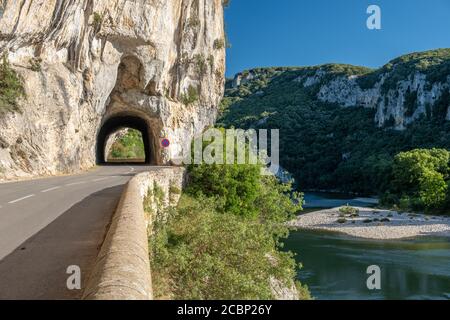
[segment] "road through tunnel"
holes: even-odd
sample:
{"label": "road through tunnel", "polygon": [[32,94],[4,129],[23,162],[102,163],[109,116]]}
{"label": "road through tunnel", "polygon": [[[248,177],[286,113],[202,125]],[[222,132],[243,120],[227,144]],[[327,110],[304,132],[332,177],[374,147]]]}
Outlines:
{"label": "road through tunnel", "polygon": [[114,134],[123,129],[133,129],[141,133],[143,149],[143,159],[140,155],[137,160],[136,157],[130,157],[128,158],[124,157],[117,162],[141,162],[147,164],[155,164],[155,158],[152,146],[153,140],[147,121],[137,116],[125,115],[115,115],[104,122],[97,136],[96,161],[98,165],[114,163],[109,157],[110,147],[114,142],[109,140],[114,139]]}

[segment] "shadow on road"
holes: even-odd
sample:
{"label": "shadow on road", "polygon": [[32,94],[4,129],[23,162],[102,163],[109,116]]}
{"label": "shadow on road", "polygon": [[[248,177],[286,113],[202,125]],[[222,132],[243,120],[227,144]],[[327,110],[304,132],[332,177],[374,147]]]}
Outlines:
{"label": "shadow on road", "polygon": [[70,265],[78,265],[81,269],[82,289],[84,288],[104,238],[106,231],[121,195],[124,185],[120,185],[102,190],[92,194],[76,204],[39,232],[27,240],[14,251],[0,262],[0,299],[81,299],[82,290],[75,290],[71,291],[67,289],[66,284],[67,279],[70,275],[65,272]]}

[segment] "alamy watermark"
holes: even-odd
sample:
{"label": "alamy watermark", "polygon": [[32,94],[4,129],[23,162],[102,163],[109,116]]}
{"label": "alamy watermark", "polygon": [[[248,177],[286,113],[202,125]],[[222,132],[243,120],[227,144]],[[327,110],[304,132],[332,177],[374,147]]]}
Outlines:
{"label": "alamy watermark", "polygon": [[68,266],[65,273],[71,275],[67,278],[66,282],[66,286],[68,290],[81,290],[81,268],[77,265],[70,265],[72,266]]}
{"label": "alamy watermark", "polygon": [[380,6],[376,5],[370,5],[367,9],[367,14],[369,14],[370,15],[367,20],[366,24],[368,29],[371,30],[381,30],[382,26],[381,25],[381,10]]}
{"label": "alamy watermark", "polygon": [[366,282],[367,288],[370,290],[381,290],[381,268],[377,265],[372,265],[367,268],[366,272],[369,276]]}
{"label": "alamy watermark", "polygon": [[[254,130],[256,129],[243,130],[241,129],[220,129],[212,128],[207,130],[201,135],[195,138],[192,144],[177,145],[177,149],[172,157],[172,161],[175,165],[206,164],[242,164],[263,165],[261,174],[266,175],[277,174],[280,169],[279,162],[279,129],[273,129],[269,130],[265,129]],[[184,137],[189,136],[188,132],[182,132],[176,131],[172,136]]]}

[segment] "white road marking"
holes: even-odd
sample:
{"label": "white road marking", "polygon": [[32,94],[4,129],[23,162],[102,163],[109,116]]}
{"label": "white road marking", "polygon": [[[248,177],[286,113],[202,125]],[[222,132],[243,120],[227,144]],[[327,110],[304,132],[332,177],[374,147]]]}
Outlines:
{"label": "white road marking", "polygon": [[33,194],[27,196],[11,201],[7,203],[12,204],[13,204],[26,199],[36,196]]}
{"label": "white road marking", "polygon": [[78,182],[67,184],[65,185],[67,186],[73,186],[77,185],[84,184],[87,182],[85,181],[80,181],[82,182]]}
{"label": "white road marking", "polygon": [[136,169],[130,166],[127,167],[130,168],[130,171],[129,171],[124,174],[130,174],[134,172],[135,170]]}
{"label": "white road marking", "polygon": [[92,180],[92,182],[97,182],[105,180],[109,178],[110,177],[103,177],[105,178],[100,178]]}
{"label": "white road marking", "polygon": [[51,191],[56,190],[62,187],[58,186],[55,186],[57,187],[53,187],[45,190],[40,191],[43,193],[46,193]]}

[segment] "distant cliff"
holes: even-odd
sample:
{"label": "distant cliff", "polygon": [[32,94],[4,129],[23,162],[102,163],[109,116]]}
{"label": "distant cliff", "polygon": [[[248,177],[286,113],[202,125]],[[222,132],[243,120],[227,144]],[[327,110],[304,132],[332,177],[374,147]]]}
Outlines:
{"label": "distant cliff", "polygon": [[[147,0],[137,1],[115,0],[100,1],[86,0],[49,0],[43,1],[23,0],[11,1],[7,0],[0,3],[0,50],[4,56],[5,73],[13,78],[8,83],[16,84],[12,69],[22,81],[24,92],[15,99],[10,95],[0,100],[0,178],[72,172],[95,165],[99,151],[97,138],[103,125],[115,117],[126,116],[145,121],[149,134],[153,164],[168,164],[181,146],[190,142],[190,138],[215,122],[217,107],[223,95],[225,63],[223,8],[221,0]],[[170,138],[171,148],[161,149],[160,138]],[[183,133],[168,135],[177,129],[187,130]],[[3,90],[7,95],[12,90]]]}
{"label": "distant cliff", "polygon": [[[442,49],[425,52],[409,54],[393,60],[378,70],[348,65],[331,64],[314,67],[298,68],[275,68],[272,75],[268,77],[267,70],[261,69],[256,69],[237,74],[231,84],[233,88],[252,83],[253,85],[269,81],[268,78],[276,78],[285,72],[296,73],[297,77],[292,80],[304,87],[310,87],[317,99],[324,102],[335,103],[343,107],[364,107],[376,110],[375,121],[380,126],[392,126],[398,129],[404,129],[406,125],[424,116],[442,118],[450,121],[450,49]],[[262,94],[263,90],[261,88],[253,91],[254,94]]]}

